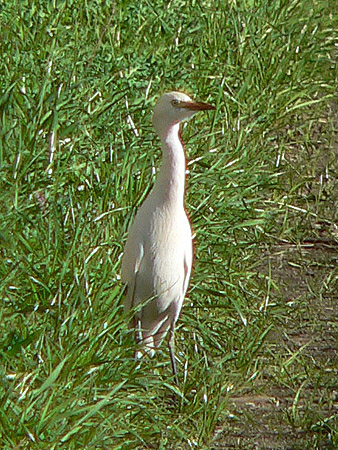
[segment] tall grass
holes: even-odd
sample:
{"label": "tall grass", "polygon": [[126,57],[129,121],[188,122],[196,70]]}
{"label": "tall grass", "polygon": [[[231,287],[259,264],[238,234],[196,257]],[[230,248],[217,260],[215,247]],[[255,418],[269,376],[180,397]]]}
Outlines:
{"label": "tall grass", "polygon": [[[66,1],[22,1],[3,2],[0,10],[1,32],[0,165],[1,320],[0,325],[0,441],[3,448],[61,449],[209,448],[217,424],[227,419],[227,399],[250,385],[264,371],[260,358],[269,329],[276,327],[280,317],[265,299],[273,281],[256,267],[265,246],[279,239],[299,240],[318,211],[318,201],[308,205],[305,190],[319,175],[308,171],[306,164],[310,154],[322,152],[325,164],[332,164],[334,121],[328,112],[336,94],[334,35],[334,13],[327,2],[281,1],[150,2]],[[131,219],[152,185],[160,159],[159,144],[151,127],[151,110],[160,92],[179,88],[218,107],[215,115],[197,117],[183,129],[189,162],[187,206],[196,233],[194,275],[179,324],[177,340],[181,386],[174,386],[165,347],[159,357],[136,364],[132,358],[133,340],[120,304],[123,292],[119,276],[121,253]],[[325,210],[325,219],[332,224],[337,220],[337,208]]]}

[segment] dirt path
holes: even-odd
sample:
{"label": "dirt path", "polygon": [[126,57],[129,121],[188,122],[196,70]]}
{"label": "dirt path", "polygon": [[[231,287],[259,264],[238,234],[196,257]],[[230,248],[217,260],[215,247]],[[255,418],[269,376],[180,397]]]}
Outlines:
{"label": "dirt path", "polygon": [[335,449],[330,436],[338,431],[338,371],[337,346],[338,330],[337,311],[338,289],[337,283],[338,245],[334,239],[306,241],[300,246],[283,244],[275,247],[265,254],[265,260],[260,269],[264,274],[270,261],[272,279],[279,288],[270,292],[275,324],[262,348],[262,352],[259,357],[263,375],[254,382],[253,388],[239,396],[231,398],[229,423],[220,430],[219,437],[213,447],[214,450],[237,449],[281,449]]}

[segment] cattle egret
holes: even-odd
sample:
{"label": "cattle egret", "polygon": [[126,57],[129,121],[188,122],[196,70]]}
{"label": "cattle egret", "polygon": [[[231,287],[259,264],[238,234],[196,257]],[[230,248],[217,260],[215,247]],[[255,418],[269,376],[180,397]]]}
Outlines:
{"label": "cattle egret", "polygon": [[131,325],[135,328],[136,340],[142,349],[135,352],[135,359],[140,358],[145,351],[152,357],[169,330],[168,343],[174,379],[178,383],[174,349],[174,329],[180,313],[190,277],[193,253],[191,226],[184,207],[186,165],[184,148],[179,136],[179,123],[193,116],[196,112],[204,110],[215,110],[213,106],[200,102],[195,102],[186,94],[178,92],[170,92],[164,94],[158,101],[154,110],[153,125],[162,143],[162,166],[152,190],[138,211],[131,227],[124,251],[121,275],[123,282],[127,284],[127,291],[124,303],[126,312],[142,303],[136,313]]}

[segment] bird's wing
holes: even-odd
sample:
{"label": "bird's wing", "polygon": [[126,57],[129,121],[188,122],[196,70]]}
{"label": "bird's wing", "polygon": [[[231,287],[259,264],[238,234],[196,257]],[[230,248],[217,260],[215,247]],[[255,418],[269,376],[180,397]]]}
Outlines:
{"label": "bird's wing", "polygon": [[[183,305],[184,299],[189,283],[191,273],[192,263],[192,257],[193,253],[192,242],[191,243],[191,245],[186,247],[184,254],[183,265],[184,271],[182,289],[181,294],[177,301],[176,305],[174,323],[178,320],[179,315]],[[190,239],[191,241],[191,236],[190,235]]]}
{"label": "bird's wing", "polygon": [[128,241],[123,255],[122,261],[121,272],[121,277],[122,281],[126,283],[130,283],[135,277],[135,276],[139,270],[140,265],[144,255],[144,247],[141,241],[134,245],[136,246],[128,245]]}
{"label": "bird's wing", "polygon": [[191,246],[188,246],[185,252],[184,259],[184,271],[183,292],[183,297],[184,297],[187,290],[191,273],[192,266],[193,250],[192,243],[191,241]]}
{"label": "bird's wing", "polygon": [[137,276],[144,254],[144,246],[140,241],[136,246],[128,245],[128,241],[125,250],[122,261],[121,274],[121,278],[124,283],[127,283],[127,291],[124,303],[125,307],[125,311],[130,310],[134,305],[134,297],[136,285]]}

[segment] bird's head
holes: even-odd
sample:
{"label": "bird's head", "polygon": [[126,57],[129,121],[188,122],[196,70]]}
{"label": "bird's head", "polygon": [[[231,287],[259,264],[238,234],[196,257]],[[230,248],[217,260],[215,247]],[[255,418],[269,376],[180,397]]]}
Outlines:
{"label": "bird's head", "polygon": [[215,110],[214,106],[205,103],[193,101],[187,94],[174,91],[166,93],[160,97],[154,109],[153,124],[156,130],[160,135],[171,126],[180,122],[188,119],[199,111],[206,110]]}

